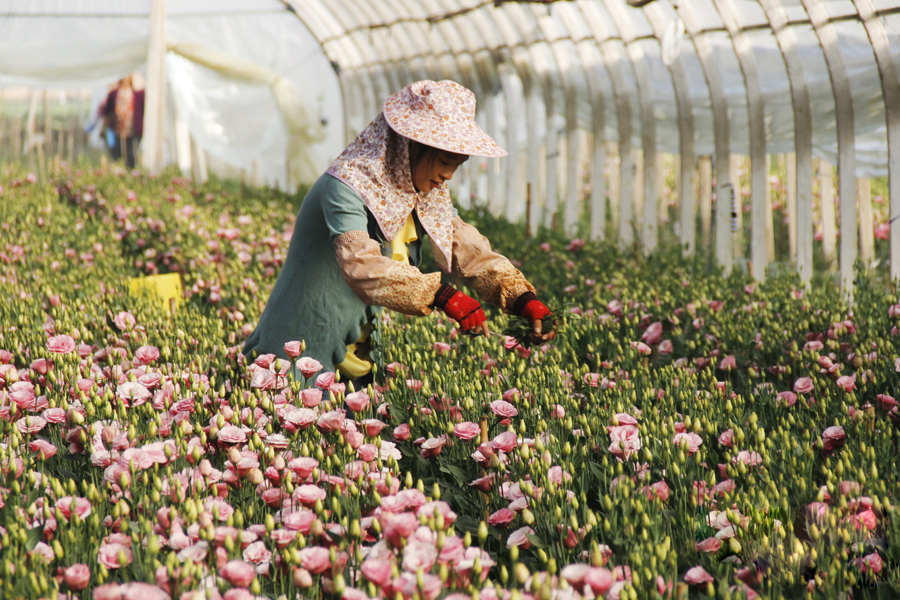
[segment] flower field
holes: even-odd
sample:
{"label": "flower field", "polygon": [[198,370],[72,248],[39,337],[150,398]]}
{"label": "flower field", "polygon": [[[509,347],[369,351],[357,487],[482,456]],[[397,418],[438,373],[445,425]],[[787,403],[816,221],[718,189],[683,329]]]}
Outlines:
{"label": "flower field", "polygon": [[[296,208],[285,195],[269,190],[240,193],[213,183],[199,189],[183,178],[112,171],[65,172],[50,186],[40,186],[25,172],[7,168],[0,184],[0,598],[320,598],[412,600],[538,600],[590,598],[900,598],[900,458],[897,397],[900,380],[900,306],[894,293],[860,275],[852,311],[833,286],[806,289],[789,274],[757,284],[737,272],[727,278],[670,247],[649,258],[549,232],[527,240],[522,229],[475,212],[464,214],[537,285],[540,298],[568,313],[553,344],[523,349],[508,337],[466,338],[438,314],[418,319],[389,313],[381,324],[376,387],[356,391],[303,355],[302,339],[284,349],[291,361],[265,356],[249,362],[241,353],[287,253]],[[129,294],[130,277],[181,272],[185,294],[174,314],[153,297]],[[492,331],[503,331],[507,317],[493,312]]]}

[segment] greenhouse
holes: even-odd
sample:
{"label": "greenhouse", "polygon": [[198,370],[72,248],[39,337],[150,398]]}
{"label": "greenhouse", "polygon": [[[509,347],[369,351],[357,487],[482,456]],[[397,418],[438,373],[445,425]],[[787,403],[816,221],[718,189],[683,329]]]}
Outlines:
{"label": "greenhouse", "polygon": [[892,224],[900,215],[900,0],[0,0],[0,598],[567,600],[662,598],[900,598],[900,406],[900,229]]}

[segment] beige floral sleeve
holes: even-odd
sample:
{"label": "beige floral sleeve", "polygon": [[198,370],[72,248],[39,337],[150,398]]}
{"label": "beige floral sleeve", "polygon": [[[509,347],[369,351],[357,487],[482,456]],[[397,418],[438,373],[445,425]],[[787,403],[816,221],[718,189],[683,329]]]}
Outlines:
{"label": "beige floral sleeve", "polygon": [[441,284],[441,274],[437,272],[427,274],[410,265],[382,256],[378,243],[370,238],[366,231],[352,231],[340,235],[334,242],[337,261],[343,277],[350,287],[365,304],[381,306],[406,314],[417,316],[428,316],[432,311],[431,305]]}
{"label": "beige floral sleeve", "polygon": [[[492,251],[489,241],[473,227],[456,216],[453,220],[453,266],[452,273],[464,279],[474,290],[480,299],[501,308],[505,313],[509,314],[515,301],[525,292],[534,291],[534,287],[528,282],[519,270],[515,268],[507,258]],[[441,268],[447,271],[447,264],[442,252],[432,244],[434,257]]]}

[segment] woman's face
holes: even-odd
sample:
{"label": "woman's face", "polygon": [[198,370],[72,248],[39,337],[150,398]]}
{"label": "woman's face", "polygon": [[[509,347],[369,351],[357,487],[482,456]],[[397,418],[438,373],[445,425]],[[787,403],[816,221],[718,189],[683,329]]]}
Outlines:
{"label": "woman's face", "polygon": [[451,179],[458,167],[467,160],[468,156],[437,149],[420,144],[416,144],[411,148],[410,156],[412,181],[417,191],[427,193]]}

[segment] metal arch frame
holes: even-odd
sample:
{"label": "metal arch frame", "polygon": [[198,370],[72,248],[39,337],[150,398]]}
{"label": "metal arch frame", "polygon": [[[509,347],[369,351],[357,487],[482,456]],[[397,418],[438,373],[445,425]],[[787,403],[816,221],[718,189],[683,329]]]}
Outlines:
{"label": "metal arch frame", "polygon": [[743,75],[747,104],[751,167],[751,206],[752,212],[751,235],[751,262],[754,277],[760,281],[764,281],[768,262],[766,239],[767,226],[766,219],[766,176],[765,106],[760,83],[756,59],[746,33],[741,27],[733,0],[712,0],[728,32]]}
{"label": "metal arch frame", "polygon": [[[618,151],[620,159],[620,202],[619,225],[619,242],[622,247],[630,246],[634,241],[631,225],[633,218],[633,199],[632,188],[634,180],[631,136],[632,132],[631,103],[626,91],[627,87],[621,65],[622,61],[618,59],[620,50],[615,41],[622,42],[620,37],[607,36],[603,41],[597,40],[597,44],[606,65],[613,87],[613,94],[616,107],[618,138],[619,138]],[[599,31],[599,26],[603,21],[597,13],[584,10],[585,17],[589,21],[592,30]],[[589,8],[593,5],[586,5],[585,9]]]}
{"label": "metal arch frame", "polygon": [[889,212],[890,232],[890,276],[892,281],[900,277],[900,226],[894,226],[893,221],[900,213],[900,79],[883,22],[878,18],[872,0],[852,0],[865,29],[874,53],[880,76],[882,89],[882,98],[884,103],[888,145],[888,184],[890,208]]}
{"label": "metal arch frame", "polygon": [[[577,55],[577,48],[572,37],[572,32],[564,6],[559,8],[557,14],[563,35],[548,41],[558,69],[564,103],[564,116],[566,123],[566,191],[563,208],[563,229],[567,235],[576,235],[579,218],[578,193],[579,143],[577,109],[577,98],[575,78],[577,74],[571,63],[572,55]],[[571,46],[571,52],[566,51],[567,44]]]}
{"label": "metal arch frame", "polygon": [[838,160],[839,194],[841,201],[841,235],[839,265],[842,289],[852,295],[853,291],[854,265],[858,252],[858,233],[856,195],[855,142],[855,127],[853,102],[848,78],[840,50],[836,28],[830,20],[822,0],[801,0],[810,20],[823,52],[830,79],[835,102],[835,114],[838,143]]}
{"label": "metal arch frame", "polygon": [[813,270],[813,246],[812,181],[813,176],[812,157],[812,118],[809,93],[802,60],[794,33],[788,23],[787,15],[781,4],[776,0],[759,0],[780,49],[785,65],[790,85],[794,125],[794,143],[796,158],[797,238],[797,269],[803,282],[809,284]]}
{"label": "metal arch frame", "polygon": [[[655,250],[658,244],[658,210],[659,200],[656,183],[657,174],[656,169],[657,140],[652,87],[650,80],[648,61],[639,46],[642,39],[635,35],[627,21],[627,17],[621,11],[625,7],[616,0],[603,0],[604,5],[623,42],[635,78],[637,94],[640,107],[641,134],[643,155],[643,185],[644,207],[642,236],[643,248],[647,254]],[[653,208],[648,212],[648,206]]]}
{"label": "metal arch frame", "polygon": [[[680,53],[668,67],[671,77],[676,99],[679,131],[680,171],[679,184],[680,230],[680,241],[684,254],[689,256],[694,254],[696,243],[696,204],[694,180],[694,164],[696,160],[694,137],[694,126],[693,105],[682,56]],[[658,4],[653,2],[642,8],[657,40],[661,40],[665,33],[664,17]]]}
{"label": "metal arch frame", "polygon": [[733,265],[733,252],[731,228],[731,199],[724,194],[727,188],[733,193],[730,170],[731,155],[730,122],[727,103],[724,94],[723,85],[716,61],[712,55],[712,49],[709,41],[703,33],[691,9],[684,3],[669,0],[675,10],[685,24],[687,34],[692,41],[706,79],[712,107],[714,126],[716,169],[716,238],[715,242],[716,258],[726,273],[730,273]]}

